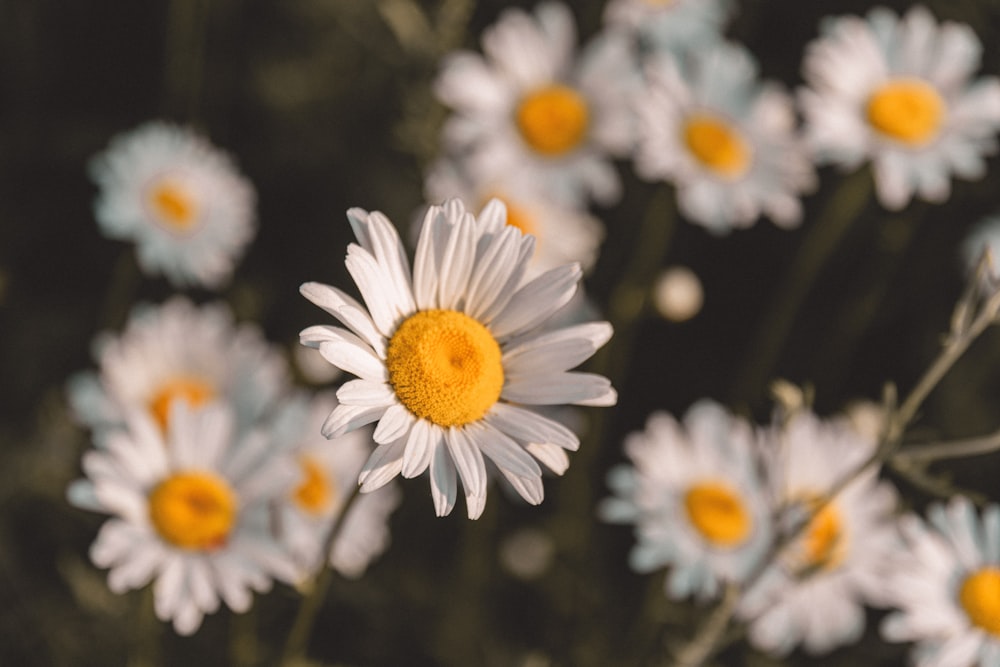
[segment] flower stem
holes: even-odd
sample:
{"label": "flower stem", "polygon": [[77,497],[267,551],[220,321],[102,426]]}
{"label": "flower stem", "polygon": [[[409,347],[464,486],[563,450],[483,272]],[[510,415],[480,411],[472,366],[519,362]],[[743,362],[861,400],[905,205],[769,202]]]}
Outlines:
{"label": "flower stem", "polygon": [[700,667],[715,651],[720,644],[722,638],[735,611],[741,592],[740,586],[731,584],[726,587],[723,599],[719,604],[704,621],[695,635],[683,648],[676,653],[672,664],[676,667]]}

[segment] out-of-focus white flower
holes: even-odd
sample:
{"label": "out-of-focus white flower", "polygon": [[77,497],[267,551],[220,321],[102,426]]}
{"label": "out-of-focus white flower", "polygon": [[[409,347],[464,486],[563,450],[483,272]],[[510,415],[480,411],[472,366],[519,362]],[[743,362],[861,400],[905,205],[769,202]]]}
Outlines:
{"label": "out-of-focus white flower", "polygon": [[679,209],[684,216],[716,233],[751,226],[762,214],[771,218],[778,226],[793,227],[801,221],[802,209],[799,194],[813,186],[815,178],[813,167],[796,135],[792,99],[776,85],[757,81],[757,66],[749,52],[733,44],[721,43],[691,53],[684,61],[664,56],[651,59],[647,66],[647,89],[634,100],[640,124],[635,159],[637,174],[648,180],[662,180],[676,184]]}
{"label": "out-of-focus white flower", "polygon": [[448,55],[436,84],[437,97],[456,112],[445,122],[444,137],[449,154],[465,156],[472,178],[478,183],[492,183],[515,174],[536,186],[545,197],[580,204],[589,196],[607,205],[620,197],[620,183],[609,157],[624,154],[632,146],[634,121],[629,106],[629,92],[639,79],[628,41],[623,35],[608,33],[594,40],[579,57],[575,53],[576,34],[572,14],[564,4],[541,3],[531,15],[519,9],[506,9],[496,24],[484,31],[482,42],[485,57],[467,51]]}
{"label": "out-of-focus white flower", "polygon": [[532,277],[550,269],[572,262],[578,262],[585,271],[592,267],[597,258],[599,247],[604,237],[604,231],[600,222],[582,208],[549,198],[528,184],[512,178],[489,183],[474,184],[456,163],[438,162],[428,175],[425,188],[428,200],[439,202],[455,198],[484,205],[491,199],[497,199],[504,203],[507,213],[507,223],[536,238],[535,252],[529,265],[528,275]]}
{"label": "out-of-focus white flower", "polygon": [[191,411],[184,403],[170,413],[170,427],[165,434],[144,410],[127,413],[127,427],[110,435],[104,448],[85,453],[82,464],[87,477],[72,484],[69,495],[72,503],[112,515],[102,527],[90,551],[94,564],[109,569],[108,584],[115,593],[143,587],[152,580],[156,617],[172,622],[178,633],[191,634],[200,626],[203,616],[218,610],[220,599],[237,613],[250,609],[253,591],[269,591],[274,577],[291,583],[297,573],[292,561],[268,532],[269,502],[286,493],[295,479],[295,469],[266,454],[266,438],[257,431],[237,439],[231,412],[222,403]]}
{"label": "out-of-focus white flower", "polygon": [[255,232],[255,193],[251,184],[241,176],[228,156],[188,129],[162,122],[152,122],[114,138],[106,150],[93,158],[89,166],[91,175],[101,189],[94,211],[101,229],[110,238],[135,241],[139,265],[147,274],[164,274],[176,287],[199,286],[217,289],[229,281],[236,263]]}
{"label": "out-of-focus white flower", "polygon": [[700,311],[704,300],[704,294],[702,285],[696,274],[688,268],[680,266],[675,266],[664,270],[657,278],[653,286],[653,303],[659,313],[666,319],[677,322],[682,322],[692,318]]}
{"label": "out-of-focus white flower", "polygon": [[234,410],[238,430],[245,430],[257,422],[287,388],[287,363],[279,350],[266,342],[257,326],[250,324],[235,325],[229,308],[221,303],[196,306],[183,297],[174,297],[158,307],[144,306],[135,308],[122,334],[117,337],[106,336],[96,351],[98,372],[87,371],[70,378],[67,395],[76,417],[94,431],[99,444],[109,429],[122,428],[126,412],[137,409],[147,411],[161,428],[165,428],[171,408],[180,401],[196,407],[218,400],[230,404]]}
{"label": "out-of-focus white flower", "polygon": [[989,261],[990,277],[994,279],[1000,278],[1000,215],[993,215],[985,218],[979,222],[962,243],[962,253],[965,266],[969,271],[975,270],[985,251],[989,253]]}
{"label": "out-of-focus white flower", "polygon": [[666,566],[672,567],[666,581],[667,593],[674,599],[693,595],[704,598],[717,595],[726,582],[740,582],[753,571],[767,551],[771,541],[770,510],[767,495],[760,482],[757,437],[751,424],[732,416],[712,401],[702,401],[689,408],[682,425],[665,413],[656,413],[648,419],[645,431],[629,435],[624,447],[633,464],[613,468],[607,481],[617,496],[604,500],[598,511],[606,521],[634,523],[638,543],[630,555],[631,566],[643,573]]}
{"label": "out-of-focus white flower", "polygon": [[928,511],[930,530],[915,516],[904,517],[900,524],[908,547],[896,557],[887,585],[888,602],[899,610],[886,617],[881,628],[883,637],[891,641],[916,641],[911,659],[916,667],[964,667],[968,665],[994,666],[1000,664],[1000,506],[991,503],[978,518],[975,509],[967,498],[955,497],[947,505],[933,504]]}
{"label": "out-of-focus white flower", "polygon": [[278,504],[280,537],[294,557],[304,577],[314,573],[326,556],[321,550],[334,521],[343,522],[338,528],[338,535],[329,554],[329,564],[343,575],[352,578],[360,577],[373,559],[385,550],[389,543],[388,516],[399,503],[400,495],[394,484],[356,499],[342,518],[343,508],[357,485],[358,476],[373,447],[370,429],[358,429],[329,442],[320,432],[323,422],[337,404],[334,393],[323,393],[310,400],[298,394],[284,404],[272,423],[274,442],[281,455],[290,457],[300,470],[300,481]]}
{"label": "out-of-focus white flower", "polygon": [[872,9],[865,18],[849,16],[824,21],[821,37],[807,47],[802,72],[808,86],[799,92],[805,118],[807,139],[819,160],[853,170],[866,160],[872,161],[878,198],[889,209],[903,208],[914,195],[931,202],[942,202],[949,196],[951,174],[968,179],[982,178],[987,167],[983,156],[995,153],[997,146],[995,135],[1000,126],[1000,82],[995,76],[969,81],[980,64],[982,45],[969,26],[948,22],[938,24],[928,10],[918,4],[900,18],[885,7]]}
{"label": "out-of-focus white flower", "polygon": [[346,264],[363,297],[364,306],[337,288],[315,283],[303,284],[301,293],[348,327],[314,326],[301,332],[302,343],[317,347],[327,360],[360,378],[344,384],[336,394],[340,402],[322,427],[325,436],[334,437],[376,421],[373,438],[379,444],[359,475],[363,492],[377,489],[399,474],[411,478],[429,469],[432,495],[437,515],[449,514],[457,497],[456,473],[462,479],[469,518],[478,518],[486,502],[486,458],[490,459],[521,496],[534,505],[542,501],[543,489],[538,461],[558,473],[567,467],[566,449],[575,450],[580,441],[569,429],[531,409],[540,405],[613,405],[618,398],[606,377],[570,371],[611,338],[612,330],[607,322],[593,322],[547,332],[538,327],[572,298],[582,274],[579,264],[565,265],[523,281],[535,240],[506,223],[506,213],[500,201],[489,202],[477,219],[456,199],[430,208],[422,225],[412,272],[397,231],[382,213],[352,209],[347,213],[359,243],[349,246]]}
{"label": "out-of-focus white flower", "polygon": [[501,563],[507,571],[514,576],[526,581],[530,581],[539,578],[551,567],[555,550],[555,546],[551,536],[541,530],[532,528],[525,528],[519,530],[506,538],[501,542],[499,557]]}
{"label": "out-of-focus white flower", "polygon": [[790,543],[747,591],[737,612],[749,625],[749,638],[757,647],[776,654],[786,654],[800,642],[809,653],[821,653],[858,640],[866,626],[864,604],[880,604],[889,560],[899,548],[894,515],[896,496],[892,487],[877,481],[877,470],[872,469],[856,477],[827,504],[816,512],[817,504],[846,475],[855,471],[874,451],[875,441],[858,433],[844,420],[821,421],[810,412],[795,415],[765,451],[771,456],[766,467],[775,507],[782,509],[789,528],[802,520],[809,519],[801,534]]}
{"label": "out-of-focus white flower", "polygon": [[625,29],[638,36],[641,42],[656,50],[664,50],[681,54],[704,47],[711,42],[719,40],[724,26],[732,11],[732,3],[728,0],[612,0],[607,5],[604,16],[605,23],[612,27]]}

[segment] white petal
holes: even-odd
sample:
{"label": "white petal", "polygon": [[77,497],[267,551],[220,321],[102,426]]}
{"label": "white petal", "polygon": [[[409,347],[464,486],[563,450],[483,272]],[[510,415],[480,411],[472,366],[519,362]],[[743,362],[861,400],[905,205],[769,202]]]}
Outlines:
{"label": "white petal", "polygon": [[439,287],[438,301],[441,308],[456,310],[462,306],[468,287],[471,274],[474,264],[477,235],[476,224],[471,214],[465,214],[454,227],[438,268],[439,274]]}
{"label": "white petal", "polygon": [[614,330],[608,322],[592,322],[562,329],[528,339],[503,352],[503,365],[505,374],[558,372],[571,369],[590,357],[609,340]]}
{"label": "white petal", "polygon": [[363,306],[354,299],[337,288],[319,283],[310,282],[300,285],[300,293],[309,300],[335,317],[352,331],[369,344],[379,357],[385,357],[385,339],[376,329],[373,321]]}
{"label": "white petal", "polygon": [[406,435],[417,420],[415,416],[405,407],[399,403],[389,407],[380,420],[373,435],[373,439],[376,443],[383,444],[392,442]]}
{"label": "white petal", "polygon": [[384,336],[391,336],[396,327],[401,314],[394,302],[396,293],[401,290],[380,269],[375,259],[368,251],[352,243],[348,248],[348,254],[345,260],[345,266],[357,285],[374,323],[379,332]]}
{"label": "white petal", "polygon": [[605,377],[589,373],[567,372],[535,376],[525,375],[507,379],[501,396],[508,401],[532,405],[552,405],[572,403],[581,403],[587,401],[607,401],[611,388],[610,381]]}
{"label": "white petal", "polygon": [[469,437],[482,452],[485,456],[489,457],[500,470],[508,472],[517,476],[541,476],[541,470],[535,460],[517,442],[498,430],[485,423],[479,425],[466,427],[466,431]]}
{"label": "white petal", "polygon": [[570,429],[555,421],[526,408],[498,402],[490,410],[485,417],[485,421],[519,442],[550,443],[575,452],[579,446],[579,439]]}
{"label": "white petal", "polygon": [[438,443],[432,456],[430,471],[431,492],[437,516],[446,516],[451,512],[454,506],[457,494],[456,470],[444,441]]}
{"label": "white petal", "polygon": [[312,326],[300,332],[300,341],[304,344],[316,348],[327,361],[338,368],[367,380],[386,382],[388,378],[384,363],[379,359],[370,346],[359,337],[348,331],[337,327],[325,326]]}
{"label": "white petal", "polygon": [[558,475],[562,475],[569,467],[569,459],[565,449],[554,444],[548,443],[530,443],[525,446],[525,450],[536,458],[550,470]]}
{"label": "white petal", "polygon": [[341,386],[337,393],[338,400],[344,405],[363,406],[390,406],[396,403],[395,394],[391,386],[383,382],[376,382],[361,379],[348,382]]}
{"label": "white petal", "polygon": [[406,478],[412,478],[422,473],[430,464],[432,456],[443,439],[443,430],[424,419],[416,419],[407,439],[406,450],[403,456],[402,469],[402,475]]}
{"label": "white petal", "polygon": [[465,491],[467,510],[469,519],[478,519],[484,508],[486,500],[486,475],[485,464],[480,451],[470,439],[462,428],[450,428],[445,434],[445,441],[453,459]]}
{"label": "white petal", "polygon": [[361,492],[366,493],[380,488],[400,474],[402,466],[402,459],[406,446],[406,438],[401,438],[391,443],[379,445],[365,463],[359,475],[359,481],[362,485]]}
{"label": "white petal", "polygon": [[370,406],[344,405],[340,403],[331,413],[324,422],[321,428],[322,435],[330,440],[367,424],[374,422],[380,419],[389,407],[380,405]]}
{"label": "white petal", "polygon": [[519,289],[513,296],[501,314],[490,322],[490,329],[497,338],[509,337],[530,329],[546,319],[570,300],[577,289],[582,274],[581,265],[575,263],[550,269]]}

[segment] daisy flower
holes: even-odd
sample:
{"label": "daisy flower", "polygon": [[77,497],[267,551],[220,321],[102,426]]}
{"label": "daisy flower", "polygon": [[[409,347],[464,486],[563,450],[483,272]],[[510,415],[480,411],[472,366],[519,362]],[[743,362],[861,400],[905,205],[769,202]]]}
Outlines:
{"label": "daisy flower", "polygon": [[771,543],[770,510],[767,497],[759,481],[758,436],[747,422],[731,415],[712,401],[702,401],[689,408],[682,425],[667,413],[656,413],[648,419],[645,431],[629,435],[624,446],[632,464],[613,468],[607,481],[618,497],[606,499],[598,509],[603,520],[634,524],[638,543],[629,556],[632,568],[642,573],[671,565],[665,588],[672,599],[693,595],[702,598],[718,595],[721,583],[742,581],[757,565]]}
{"label": "daisy flower", "polygon": [[872,470],[856,477],[817,513],[816,506],[844,476],[856,470],[873,452],[876,442],[853,430],[846,420],[822,421],[809,412],[797,413],[767,452],[774,457],[767,467],[773,506],[784,509],[782,523],[791,525],[812,515],[799,537],[791,542],[747,590],[737,613],[749,624],[749,640],[760,648],[779,655],[785,654],[801,642],[809,653],[821,653],[859,639],[866,625],[863,603],[879,604],[888,561],[899,547],[893,515],[897,499],[893,488],[877,481],[877,471]]}
{"label": "daisy flower", "polygon": [[244,430],[260,419],[276,402],[288,385],[286,361],[280,351],[267,343],[258,327],[251,324],[236,325],[227,306],[221,303],[196,306],[183,297],[174,297],[158,307],[144,306],[134,309],[122,334],[117,337],[105,334],[95,353],[99,371],[87,371],[70,379],[68,397],[75,416],[84,424],[95,431],[99,443],[106,431],[123,427],[126,412],[137,409],[146,411],[161,428],[166,428],[170,408],[179,401],[197,407],[218,399],[233,406],[238,428]]}
{"label": "daisy flower", "polygon": [[1000,215],[991,215],[981,220],[967,236],[962,245],[961,250],[965,268],[970,271],[974,271],[982,257],[984,251],[989,251],[990,263],[990,275],[994,280],[1000,277],[1000,224]]}
{"label": "daisy flower", "polygon": [[666,55],[650,59],[647,68],[647,89],[636,97],[638,140],[635,159],[637,173],[644,179],[669,181],[675,185],[681,214],[716,233],[751,226],[763,213],[781,227],[797,226],[803,213],[798,194],[813,186],[815,175],[811,164],[794,134],[795,124],[792,101],[776,84],[757,82],[757,64],[745,49],[729,43],[720,43],[694,52],[682,62]]}
{"label": "daisy flower", "polygon": [[819,159],[852,170],[866,160],[872,161],[878,198],[885,207],[896,210],[906,205],[914,195],[931,202],[942,202],[950,195],[950,174],[967,179],[982,178],[987,167],[983,157],[997,151],[995,135],[1000,125],[1000,82],[995,76],[969,81],[979,66],[982,46],[970,27],[950,22],[938,24],[927,9],[917,5],[900,18],[886,8],[873,8],[865,19],[854,16],[829,19],[822,25],[822,37],[807,46],[802,72],[808,86],[799,93],[806,122],[807,139]]}
{"label": "daisy flower", "polygon": [[576,33],[572,14],[564,4],[542,3],[532,15],[518,9],[506,9],[496,24],[483,32],[482,43],[485,57],[467,51],[448,55],[435,86],[439,99],[456,112],[445,122],[444,137],[449,154],[466,156],[475,181],[488,183],[513,172],[522,175],[552,197],[581,204],[589,196],[606,205],[620,198],[620,182],[609,158],[629,151],[633,138],[633,122],[627,94],[639,77],[626,38],[609,33],[592,42],[578,59],[575,54]]}
{"label": "daisy flower", "polygon": [[91,497],[84,507],[110,514],[89,551],[95,565],[109,569],[108,585],[116,594],[142,587],[153,580],[154,606],[158,619],[172,621],[177,633],[190,634],[198,629],[204,615],[217,611],[221,600],[235,612],[247,611],[252,603],[252,591],[267,592],[274,578],[292,582],[297,570],[268,532],[269,504],[295,481],[295,469],[265,455],[267,440],[258,432],[237,440],[232,414],[224,404],[193,410],[183,404],[171,413],[170,429],[165,434],[144,411],[132,411],[127,417],[128,427],[110,436],[104,449],[88,451],[82,460],[86,478],[75,483],[69,498]]}
{"label": "daisy flower", "polygon": [[437,515],[450,514],[457,496],[456,471],[463,484],[469,518],[477,518],[485,507],[487,458],[528,503],[537,504],[543,499],[541,472],[536,459],[557,473],[568,465],[564,449],[575,450],[580,441],[569,429],[533,410],[532,406],[571,404],[608,406],[616,403],[616,394],[606,377],[570,371],[610,339],[612,329],[605,321],[540,332],[538,327],[573,296],[582,273],[579,265],[560,266],[524,283],[523,279],[535,241],[508,224],[500,201],[489,202],[477,219],[456,199],[439,206],[430,206],[421,229],[412,273],[396,229],[382,213],[352,209],[347,213],[359,243],[349,246],[346,264],[362,295],[364,306],[337,288],[310,282],[301,287],[302,294],[348,327],[314,326],[301,332],[302,343],[319,348],[325,359],[360,378],[344,384],[336,394],[340,402],[323,425],[323,434],[331,439],[367,423],[378,422],[372,438],[379,444],[360,474],[361,491],[374,491],[399,474],[411,478],[429,469],[431,491]]}
{"label": "daisy flower", "polygon": [[427,177],[425,190],[429,200],[439,202],[454,198],[464,201],[485,203],[494,198],[504,203],[507,211],[507,223],[536,238],[536,250],[529,265],[529,275],[534,275],[570,262],[579,262],[585,271],[591,268],[596,260],[604,234],[601,223],[583,209],[548,198],[526,183],[510,178],[490,183],[474,184],[455,162],[442,161],[434,165]]}
{"label": "daisy flower", "polygon": [[101,231],[110,238],[135,241],[140,266],[146,274],[163,274],[173,284],[180,287],[195,286],[218,288],[229,281],[236,262],[255,232],[255,192],[228,156],[188,129],[162,122],[151,122],[113,139],[109,147],[90,161],[90,174],[101,190],[94,209]]}
{"label": "daisy flower", "polygon": [[[300,482],[278,503],[278,523],[281,537],[304,574],[312,574],[327,555],[320,553],[328,532],[356,486],[358,476],[372,449],[371,431],[367,429],[352,431],[331,442],[320,435],[322,424],[338,403],[333,393],[323,393],[310,400],[301,394],[289,399],[274,420],[275,441],[282,455],[289,456],[300,470]],[[372,560],[389,545],[388,517],[400,501],[398,489],[393,485],[355,499],[343,522],[329,557],[329,564],[346,577],[359,578]]]}
{"label": "daisy flower", "polygon": [[701,48],[707,44],[720,39],[722,30],[732,11],[732,3],[728,0],[612,0],[607,6],[604,15],[604,23],[611,27],[624,29],[636,35],[642,43],[655,50],[664,50],[680,54]]}
{"label": "daisy flower", "polygon": [[892,605],[898,609],[884,620],[881,628],[883,636],[890,641],[916,641],[912,659],[916,667],[965,667],[969,665],[1000,666],[1000,506],[991,503],[978,517],[971,502],[966,497],[955,497],[946,505],[934,503],[929,510],[930,530],[915,516],[904,517],[901,526],[908,548],[896,561],[896,566],[888,580],[888,595]]}

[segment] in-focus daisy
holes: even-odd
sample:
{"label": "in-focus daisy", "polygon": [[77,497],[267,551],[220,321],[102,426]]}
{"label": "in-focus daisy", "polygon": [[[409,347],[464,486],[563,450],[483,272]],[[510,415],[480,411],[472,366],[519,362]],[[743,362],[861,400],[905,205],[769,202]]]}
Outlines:
{"label": "in-focus daisy", "polygon": [[731,14],[732,6],[730,0],[613,0],[607,4],[604,16],[605,23],[610,26],[627,30],[637,35],[642,43],[655,50],[665,50],[680,54],[700,48],[711,42],[719,40],[725,23]]}
{"label": "in-focus daisy", "polygon": [[220,599],[235,612],[247,611],[252,603],[252,591],[269,591],[273,578],[292,582],[296,573],[293,563],[269,533],[269,503],[286,492],[296,478],[294,468],[268,455],[267,439],[257,432],[237,440],[231,413],[225,405],[219,404],[192,411],[184,404],[171,412],[171,423],[166,435],[144,411],[129,412],[128,427],[111,435],[103,449],[88,451],[82,460],[86,477],[71,487],[70,501],[89,496],[83,506],[112,515],[103,525],[90,551],[95,565],[109,569],[108,584],[116,594],[142,587],[153,580],[155,615],[164,622],[170,620],[179,634],[191,634],[200,626],[203,616],[218,610]]}
{"label": "in-focus daisy", "polygon": [[166,428],[170,408],[179,401],[195,407],[220,399],[233,407],[239,429],[244,430],[260,419],[287,388],[287,364],[281,352],[267,343],[258,327],[252,324],[236,325],[227,306],[221,303],[196,306],[183,297],[174,297],[158,307],[142,306],[134,309],[122,334],[117,337],[106,336],[96,347],[97,372],[88,371],[71,378],[68,389],[69,400],[77,418],[95,431],[99,443],[106,430],[122,427],[125,413],[134,409],[146,410],[161,428]]}
{"label": "in-focus daisy", "polygon": [[606,499],[599,508],[602,519],[635,524],[637,543],[630,556],[631,566],[640,573],[671,566],[665,587],[671,598],[715,596],[726,582],[741,582],[757,565],[771,543],[770,510],[767,496],[759,481],[758,436],[746,421],[732,416],[712,401],[701,401],[689,409],[681,425],[666,413],[656,413],[648,419],[645,431],[629,435],[624,447],[633,464],[613,468],[607,480],[618,497]]}
{"label": "in-focus daisy", "polygon": [[994,667],[1000,664],[1000,506],[991,503],[979,518],[972,504],[966,497],[955,497],[947,505],[935,504],[929,510],[930,530],[915,516],[905,517],[900,525],[909,548],[897,558],[887,586],[889,603],[899,609],[883,621],[882,636],[891,641],[916,641],[912,657],[916,667],[964,667],[971,665]]}
{"label": "in-focus daisy", "polygon": [[792,99],[775,84],[757,82],[757,64],[745,49],[726,42],[693,52],[683,61],[663,56],[651,59],[646,68],[648,87],[635,101],[640,124],[635,158],[637,174],[648,180],[664,180],[676,184],[679,209],[684,216],[718,234],[751,225],[763,214],[784,228],[798,225],[802,212],[799,194],[812,186],[816,175],[796,135]]}
{"label": "in-focus daisy", "polygon": [[576,450],[580,441],[569,429],[533,410],[534,405],[614,405],[617,396],[606,377],[569,371],[611,338],[610,324],[594,322],[548,331],[537,328],[572,297],[582,274],[579,265],[559,266],[527,282],[523,280],[535,241],[507,223],[503,204],[490,201],[477,219],[456,199],[429,209],[422,226],[412,273],[396,229],[382,213],[352,209],[347,213],[359,243],[349,246],[346,264],[364,299],[364,306],[337,288],[315,283],[303,284],[301,293],[348,327],[314,326],[301,332],[302,343],[317,347],[328,361],[361,378],[344,384],[336,394],[340,402],[323,426],[323,434],[331,438],[377,420],[373,438],[379,444],[359,475],[363,492],[377,489],[399,474],[411,478],[430,468],[431,493],[438,516],[451,512],[457,494],[456,471],[464,487],[469,518],[477,518],[485,506],[488,459],[529,503],[538,504],[544,495],[538,461],[560,474],[568,464],[565,449]]}
{"label": "in-focus daisy", "polygon": [[512,178],[478,184],[472,182],[457,163],[442,160],[433,167],[427,177],[425,190],[428,200],[440,202],[454,198],[468,202],[478,202],[484,205],[491,199],[498,199],[506,205],[507,223],[535,237],[535,252],[529,265],[529,276],[572,262],[579,262],[585,271],[591,268],[597,257],[599,247],[604,237],[603,227],[599,221],[582,208],[549,198],[530,185]]}
{"label": "in-focus daisy", "polygon": [[151,122],[113,139],[107,149],[92,160],[89,171],[101,190],[94,210],[101,229],[110,238],[135,241],[140,266],[147,274],[164,274],[173,285],[217,288],[229,281],[235,265],[255,231],[255,192],[227,155],[188,129],[162,122]]}
{"label": "in-focus daisy", "polygon": [[894,516],[897,495],[889,485],[877,481],[877,471],[871,470],[855,478],[817,513],[816,504],[846,475],[852,472],[873,453],[875,442],[852,429],[846,420],[821,421],[811,413],[801,412],[794,416],[782,433],[776,434],[768,452],[774,456],[767,468],[775,508],[784,508],[789,524],[812,515],[801,534],[782,551],[743,596],[738,613],[749,625],[749,639],[758,647],[778,655],[787,653],[800,642],[809,653],[821,653],[859,639],[866,625],[864,604],[880,604],[883,580],[891,557],[899,547]]}
{"label": "in-focus daisy", "polygon": [[885,7],[872,9],[865,18],[853,16],[829,19],[822,25],[822,36],[807,47],[802,70],[808,87],[800,92],[808,140],[819,160],[854,169],[867,159],[872,161],[878,198],[889,209],[903,208],[914,195],[931,202],[942,202],[949,196],[951,174],[968,179],[982,178],[986,169],[984,157],[997,151],[995,135],[1000,126],[1000,82],[995,76],[969,81],[980,64],[982,47],[970,27],[950,22],[938,24],[926,8],[915,5],[901,19]]}
{"label": "in-focus daisy", "polygon": [[492,182],[515,172],[552,197],[581,204],[589,196],[603,203],[613,203],[620,195],[620,183],[609,157],[625,153],[633,143],[633,122],[626,93],[636,84],[638,74],[628,42],[622,35],[606,34],[590,44],[581,57],[574,54],[576,38],[573,16],[564,4],[542,3],[532,15],[518,9],[506,9],[497,23],[483,32],[482,43],[485,56],[463,51],[447,57],[436,85],[437,96],[455,112],[445,123],[444,134],[449,154],[467,156],[470,171],[477,182]]}
{"label": "in-focus daisy", "polygon": [[331,443],[319,433],[323,423],[338,403],[333,393],[323,393],[312,399],[297,395],[287,401],[272,423],[275,441],[282,455],[291,457],[300,472],[300,479],[288,495],[279,502],[278,524],[281,537],[304,575],[312,574],[326,556],[320,552],[334,521],[343,521],[329,556],[329,564],[344,576],[356,578],[361,576],[373,558],[385,550],[389,543],[388,517],[401,499],[394,484],[355,499],[345,518],[339,518],[348,498],[356,487],[358,476],[373,447],[370,429],[361,429],[342,435]]}

